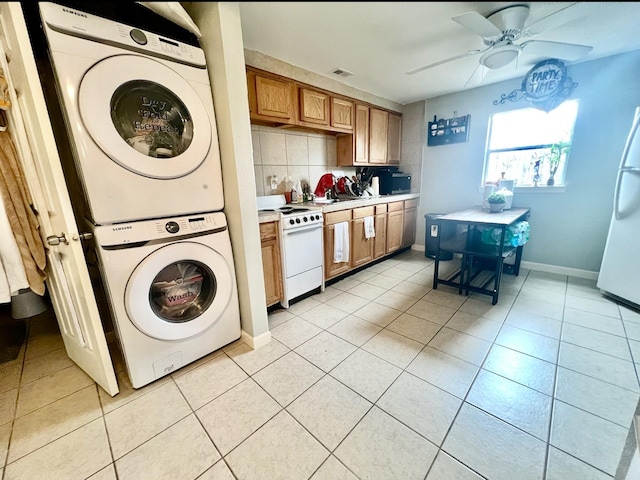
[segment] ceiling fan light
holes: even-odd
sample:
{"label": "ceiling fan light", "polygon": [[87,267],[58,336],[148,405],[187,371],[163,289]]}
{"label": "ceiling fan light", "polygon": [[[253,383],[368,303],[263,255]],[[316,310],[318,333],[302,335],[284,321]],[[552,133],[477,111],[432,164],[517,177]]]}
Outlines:
{"label": "ceiling fan light", "polygon": [[516,45],[505,45],[505,46],[492,49],[487,52],[480,57],[480,64],[490,69],[498,69],[507,65],[517,58],[520,53],[520,46]]}

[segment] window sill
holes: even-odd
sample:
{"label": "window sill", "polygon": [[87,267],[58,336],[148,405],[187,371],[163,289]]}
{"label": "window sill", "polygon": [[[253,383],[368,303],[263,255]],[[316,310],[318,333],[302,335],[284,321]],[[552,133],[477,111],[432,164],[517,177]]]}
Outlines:
{"label": "window sill", "polygon": [[515,187],[515,193],[564,193],[566,190],[566,185],[551,186],[541,185],[536,186],[523,186]]}
{"label": "window sill", "polygon": [[[545,193],[564,193],[566,190],[566,185],[551,186],[541,185],[536,186],[519,186],[515,187],[514,193],[532,193],[536,194]],[[478,192],[482,193],[484,190],[484,186],[478,187]]]}

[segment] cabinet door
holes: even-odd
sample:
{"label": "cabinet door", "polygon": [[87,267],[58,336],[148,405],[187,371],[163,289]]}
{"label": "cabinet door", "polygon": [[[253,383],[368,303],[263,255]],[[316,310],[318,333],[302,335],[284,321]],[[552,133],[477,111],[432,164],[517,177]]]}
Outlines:
{"label": "cabinet door", "polygon": [[389,253],[401,248],[402,244],[403,226],[403,222],[404,210],[399,210],[397,211],[389,211],[387,218],[387,245],[386,252]]}
{"label": "cabinet door", "polygon": [[369,162],[373,164],[383,164],[387,162],[387,149],[388,127],[388,112],[373,108],[371,108],[369,113],[370,117],[369,156]]}
{"label": "cabinet door", "polygon": [[367,239],[365,236],[364,218],[357,218],[352,221],[351,249],[352,267],[358,267],[367,263],[373,260],[373,256],[374,238]]}
{"label": "cabinet door", "polygon": [[333,97],[331,99],[331,126],[333,127],[345,129],[349,130],[353,130],[354,122],[354,103],[351,101]]}
{"label": "cabinet door", "polygon": [[373,254],[374,260],[386,254],[386,234],[387,214],[375,215],[375,230],[374,247]]}
{"label": "cabinet door", "polygon": [[334,241],[335,225],[328,225],[324,227],[324,241],[325,249],[324,253],[325,257],[324,259],[325,269],[325,279],[329,279],[338,275],[345,273],[351,269],[350,262],[346,262],[334,263]]}
{"label": "cabinet door", "polygon": [[275,304],[281,301],[283,296],[282,273],[282,269],[278,231],[278,224],[275,222],[260,224],[260,228],[263,270],[265,288],[266,304],[267,307]]}
{"label": "cabinet door", "polygon": [[295,83],[254,74],[252,75],[255,80],[255,112],[252,113],[253,118],[276,121],[282,123],[295,123]]}
{"label": "cabinet door", "polygon": [[353,159],[354,164],[361,163],[369,163],[369,114],[370,110],[369,107],[362,105],[356,105],[355,110],[354,148]]}
{"label": "cabinet door", "polygon": [[417,208],[413,207],[404,210],[403,230],[402,247],[407,247],[412,245],[415,240],[416,228],[417,212]]}
{"label": "cabinet door", "polygon": [[397,164],[400,162],[401,150],[401,135],[402,117],[391,113],[388,116],[388,122],[387,163],[392,164]]}
{"label": "cabinet door", "polygon": [[318,125],[329,126],[329,106],[330,98],[328,94],[321,92],[305,88],[299,88],[300,112],[299,122],[311,123]]}
{"label": "cabinet door", "polygon": [[262,250],[262,257],[264,281],[265,285],[266,306],[268,307],[281,301],[282,297],[282,281],[280,256],[278,239],[270,239],[262,242],[261,246]]}

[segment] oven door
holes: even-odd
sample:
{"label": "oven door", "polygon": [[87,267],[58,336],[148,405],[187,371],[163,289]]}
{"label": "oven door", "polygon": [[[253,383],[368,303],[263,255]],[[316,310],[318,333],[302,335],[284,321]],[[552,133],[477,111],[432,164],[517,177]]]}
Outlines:
{"label": "oven door", "polygon": [[296,228],[283,231],[283,248],[285,260],[285,277],[290,278],[323,265],[322,224],[316,224],[304,227]]}

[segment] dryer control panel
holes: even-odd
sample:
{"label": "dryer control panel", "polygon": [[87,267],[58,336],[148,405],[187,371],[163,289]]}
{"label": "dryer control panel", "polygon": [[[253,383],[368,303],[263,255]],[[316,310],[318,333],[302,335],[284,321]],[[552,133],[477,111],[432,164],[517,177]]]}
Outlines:
{"label": "dryer control panel", "polygon": [[72,8],[48,2],[39,3],[42,18],[47,27],[60,33],[93,40],[98,42],[131,50],[201,68],[207,67],[203,50],[197,47],[171,39],[121,23],[110,20]]}
{"label": "dryer control panel", "polygon": [[142,243],[152,241],[218,231],[226,229],[227,225],[225,214],[220,212],[206,214],[139,221],[119,224],[94,226],[94,233],[97,244],[104,247],[126,246],[128,244]]}

